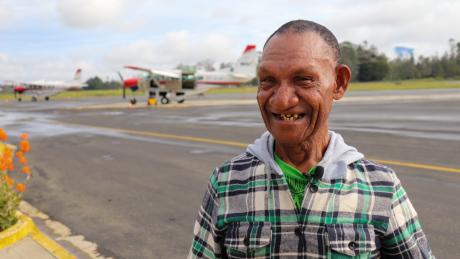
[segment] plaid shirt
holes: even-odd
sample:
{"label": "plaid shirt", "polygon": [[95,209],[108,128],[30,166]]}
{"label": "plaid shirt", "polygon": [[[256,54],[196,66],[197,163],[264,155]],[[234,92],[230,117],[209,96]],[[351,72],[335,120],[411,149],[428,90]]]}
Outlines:
{"label": "plaid shirt", "polygon": [[297,209],[294,204],[285,178],[253,155],[247,152],[234,158],[215,170],[211,176],[194,228],[194,237],[190,251],[189,258],[360,258],[435,258],[432,254],[413,207],[394,172],[387,167],[362,159],[348,165],[344,177],[328,180],[324,179],[313,181],[307,186],[302,208]]}

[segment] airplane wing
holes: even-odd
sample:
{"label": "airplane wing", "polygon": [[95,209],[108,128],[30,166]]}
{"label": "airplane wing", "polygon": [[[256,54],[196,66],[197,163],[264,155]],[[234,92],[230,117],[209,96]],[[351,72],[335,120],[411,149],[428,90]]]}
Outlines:
{"label": "airplane wing", "polygon": [[134,66],[125,66],[125,68],[146,72],[150,74],[158,75],[177,79],[181,78],[181,74],[179,72],[167,71],[156,70],[145,68]]}

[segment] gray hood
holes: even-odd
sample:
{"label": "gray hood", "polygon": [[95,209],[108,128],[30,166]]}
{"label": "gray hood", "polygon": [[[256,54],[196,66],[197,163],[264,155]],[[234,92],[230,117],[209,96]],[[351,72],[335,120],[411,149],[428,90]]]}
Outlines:
{"label": "gray hood", "polygon": [[[364,156],[353,147],[346,144],[341,135],[333,131],[329,131],[330,140],[326,151],[322,159],[318,165],[324,167],[324,174],[322,179],[327,180],[341,178],[346,172],[347,165],[363,158]],[[274,160],[273,156],[274,150],[274,137],[268,132],[263,133],[261,137],[255,140],[255,142],[247,147],[247,151],[260,159],[264,163],[272,168],[278,173],[282,175],[282,171]]]}

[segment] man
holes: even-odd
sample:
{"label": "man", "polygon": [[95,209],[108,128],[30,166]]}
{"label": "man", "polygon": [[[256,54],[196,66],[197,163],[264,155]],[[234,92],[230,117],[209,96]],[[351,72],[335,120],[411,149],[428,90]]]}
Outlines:
{"label": "man", "polygon": [[311,21],[295,20],[282,26],[270,36],[265,44],[258,73],[259,83],[257,98],[262,117],[268,131],[247,148],[246,152],[225,163],[213,172],[194,229],[194,237],[189,257],[222,258],[381,258],[434,258],[413,208],[395,173],[389,168],[364,159],[363,155],[354,148],[345,144],[341,136],[333,131],[329,131],[328,120],[333,101],[341,99],[346,91],[351,75],[349,67],[339,63],[340,53],[336,37],[326,28]]}

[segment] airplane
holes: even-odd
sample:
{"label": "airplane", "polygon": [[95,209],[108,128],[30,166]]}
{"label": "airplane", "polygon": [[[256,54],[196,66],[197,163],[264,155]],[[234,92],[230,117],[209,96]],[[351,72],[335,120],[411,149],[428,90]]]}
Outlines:
{"label": "airplane", "polygon": [[29,82],[11,82],[14,94],[18,101],[22,101],[22,95],[30,95],[32,101],[37,101],[39,96],[44,96],[44,100],[49,101],[51,96],[55,95],[63,91],[68,90],[76,90],[87,86],[87,83],[80,83],[82,70],[81,69],[77,69],[72,81],[51,81],[41,80]]}
{"label": "airplane", "polygon": [[242,55],[238,59],[233,67],[229,67],[225,68],[215,71],[210,71],[198,70],[196,73],[196,77],[198,86],[207,85],[227,86],[231,85],[236,86],[246,83],[250,81],[256,77],[256,71],[259,61],[261,53],[256,50],[256,45],[251,44],[246,46]]}
{"label": "airplane", "polygon": [[[164,71],[134,66],[124,66],[128,69],[140,71],[147,73],[146,77],[139,77],[124,79],[119,72],[119,76],[123,83],[123,99],[126,95],[124,90],[131,89],[133,93],[141,87],[146,90],[149,99],[159,96],[161,104],[166,104],[170,103],[172,97],[179,103],[184,103],[186,96],[198,94],[202,94],[209,89],[222,86],[237,86],[248,82],[256,77],[256,70],[260,56],[260,52],[256,51],[256,45],[247,45],[242,54],[232,68],[226,68],[215,71],[208,71],[198,70],[194,73],[177,70]],[[131,104],[136,104],[137,100],[133,97],[130,101]]]}

